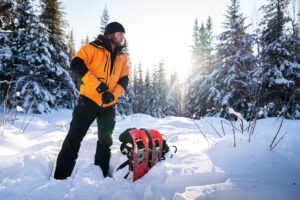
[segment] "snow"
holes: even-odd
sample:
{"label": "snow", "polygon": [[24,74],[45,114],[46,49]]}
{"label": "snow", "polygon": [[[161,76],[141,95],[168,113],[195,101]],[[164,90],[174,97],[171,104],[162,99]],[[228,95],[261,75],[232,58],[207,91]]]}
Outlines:
{"label": "snow", "polygon": [[24,112],[24,109],[20,106],[16,106],[17,113],[18,112]]}
{"label": "snow", "polygon": [[[117,136],[129,127],[158,129],[167,139],[168,144],[177,146],[178,150],[176,154],[168,153],[165,160],[157,164],[143,177],[133,183],[132,180],[123,178],[127,172],[126,168],[114,173],[113,178],[104,178],[99,167],[93,165],[97,136],[97,127],[94,121],[82,143],[76,166],[71,177],[66,180],[61,181],[50,178],[53,163],[60,149],[68,130],[72,114],[71,110],[53,111],[49,114],[35,115],[23,134],[19,131],[25,115],[19,114],[13,127],[8,122],[0,139],[0,200],[29,199],[118,199],[126,200],[155,199],[167,200],[220,199],[299,199],[300,193],[300,137],[299,132],[300,120],[284,120],[279,136],[287,132],[286,136],[272,152],[267,150],[273,138],[279,127],[281,119],[275,118],[270,118],[258,120],[254,134],[249,144],[247,132],[242,133],[235,131],[237,147],[233,148],[233,136],[230,122],[220,118],[207,117],[200,120],[196,120],[180,117],[170,117],[159,119],[142,114],[136,114],[128,116],[117,116],[117,122],[113,136],[114,142],[112,149],[111,167],[115,169],[127,159],[119,151],[120,143]],[[208,144],[194,122],[198,124],[203,133],[217,142]],[[222,135],[221,139],[210,125],[211,123]],[[223,121],[225,137],[222,130],[221,120]],[[239,127],[238,122],[234,122],[235,127]],[[1,134],[4,127],[0,127]],[[31,119],[32,115],[26,118]]]}

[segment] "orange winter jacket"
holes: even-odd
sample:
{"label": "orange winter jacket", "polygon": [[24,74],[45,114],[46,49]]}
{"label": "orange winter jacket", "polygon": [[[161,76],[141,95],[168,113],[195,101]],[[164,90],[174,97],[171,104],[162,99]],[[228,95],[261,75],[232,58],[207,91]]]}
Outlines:
{"label": "orange winter jacket", "polygon": [[[111,52],[105,48],[105,45],[103,45],[103,41],[98,37],[98,39],[82,47],[75,55],[73,59],[77,57],[83,61],[87,69],[87,71],[81,79],[83,83],[80,87],[80,94],[85,96],[96,102],[99,106],[103,107],[107,107],[116,104],[118,99],[123,93],[128,83],[129,68],[127,55],[121,51],[117,52],[116,55],[113,66],[111,66]],[[96,90],[102,81],[104,83],[110,88],[106,91],[112,93],[115,99],[111,103],[107,104],[103,104],[102,99],[102,93],[100,93]],[[124,79],[127,79],[127,83],[124,84]],[[71,65],[72,68],[72,62]]]}

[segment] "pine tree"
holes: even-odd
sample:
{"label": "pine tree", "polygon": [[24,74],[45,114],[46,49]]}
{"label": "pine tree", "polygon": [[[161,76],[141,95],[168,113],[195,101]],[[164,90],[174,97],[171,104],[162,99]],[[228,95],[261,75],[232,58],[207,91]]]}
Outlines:
{"label": "pine tree", "polygon": [[212,25],[212,21],[210,17],[208,17],[206,25],[202,22],[197,34],[193,33],[198,36],[197,42],[193,48],[198,49],[196,57],[197,57],[198,61],[197,60],[198,65],[194,66],[191,71],[189,77],[189,85],[188,92],[186,96],[186,110],[190,117],[195,116],[201,116],[205,114],[208,106],[212,106],[206,100],[208,93],[209,88],[213,86],[212,83],[210,74],[212,73],[213,69],[213,59],[212,50],[213,52],[212,44],[213,40]]}
{"label": "pine tree", "polygon": [[6,30],[10,30],[12,29],[13,21],[13,10],[12,12],[13,6],[13,2],[10,0],[0,0],[0,29],[5,31]]}
{"label": "pine tree", "polygon": [[85,39],[82,39],[81,42],[81,47],[82,47],[90,42],[88,35],[86,35]]}
{"label": "pine tree", "polygon": [[135,98],[137,110],[138,113],[144,113],[145,111],[145,107],[146,105],[144,103],[144,96],[142,95],[144,91],[144,85],[143,74],[142,65],[143,64],[139,63],[138,68],[138,72],[136,90],[136,98]]}
{"label": "pine tree", "polygon": [[72,29],[68,34],[67,37],[68,53],[69,62],[71,62],[72,59],[76,52],[75,47],[75,43],[73,31]]}
{"label": "pine tree", "polygon": [[48,33],[50,42],[54,47],[56,51],[54,51],[52,57],[54,62],[59,64],[63,69],[69,70],[69,65],[70,65],[68,57],[68,46],[65,41],[66,40],[64,30],[66,23],[64,19],[64,14],[65,14],[62,9],[62,3],[58,0],[40,0],[41,2],[41,11],[40,20],[44,25],[47,33]]}
{"label": "pine tree", "polygon": [[63,18],[64,17],[64,13],[62,9],[62,3],[58,0],[40,0],[42,4],[41,3],[42,12],[40,16],[40,20],[46,27],[46,29],[49,35],[49,40],[50,42],[55,48],[57,51],[61,46],[60,41],[64,40],[64,33],[63,29],[66,23],[65,22]]}
{"label": "pine tree", "polygon": [[151,113],[151,106],[150,102],[151,96],[150,90],[151,92],[151,76],[148,68],[147,70],[144,83],[143,92],[142,91],[143,99],[144,108],[143,113],[144,113],[148,115],[152,114]]}
{"label": "pine tree", "polygon": [[104,34],[105,28],[109,22],[110,18],[109,13],[106,5],[105,8],[103,10],[102,14],[100,18],[100,34]]}
{"label": "pine tree", "polygon": [[133,72],[131,65],[132,67],[130,56],[128,45],[128,43],[129,42],[125,41],[125,45],[123,49],[124,53],[127,55],[128,59],[128,63],[130,68],[129,83],[123,95],[122,94],[120,98],[119,96],[117,108],[118,113],[122,114],[129,115],[133,113],[133,106],[135,99],[133,80]]}
{"label": "pine tree", "polygon": [[[129,44],[127,39],[125,39],[123,50],[123,52],[125,52],[128,58],[128,62],[129,66],[132,66],[131,57],[129,49]],[[130,69],[132,69],[131,67]]]}
{"label": "pine tree", "polygon": [[13,25],[13,5],[12,1],[5,0],[1,0],[0,3],[0,104],[2,103],[5,97],[7,91],[11,76],[12,76],[11,72],[7,70],[11,64],[12,60],[12,52],[9,44],[12,37]]}
{"label": "pine tree", "polygon": [[133,99],[132,103],[133,113],[138,113],[138,109],[136,105],[137,105],[136,99],[135,101],[137,94],[138,96],[137,91],[137,87],[138,89],[137,84],[138,79],[137,76],[137,68],[135,65],[132,70],[132,74],[131,76],[132,80],[131,83],[132,85]]}
{"label": "pine tree", "polygon": [[[299,53],[299,51],[293,52],[293,42],[290,36],[286,32],[287,23],[290,21],[286,14],[290,0],[269,0],[267,5],[265,5],[260,8],[264,13],[264,17],[260,24],[263,26],[261,36],[261,44],[262,50],[259,56],[261,61],[261,74],[262,93],[261,95],[262,101],[261,109],[264,110],[265,116],[279,116],[283,114],[287,103],[291,97],[300,80],[299,77],[300,71],[299,63],[294,55]],[[288,109],[286,117],[290,118],[294,118],[299,115],[299,90],[295,94],[296,99],[293,100],[291,105]]]}
{"label": "pine tree", "polygon": [[[23,108],[28,109],[32,106],[32,111],[36,113],[48,112],[52,109],[65,108],[73,108],[78,93],[68,73],[58,65],[58,63],[53,62],[53,56],[56,53],[54,47],[49,41],[49,35],[41,25],[32,7],[32,1],[28,0],[23,0],[21,1],[17,1],[13,8],[14,12],[14,27],[9,45],[12,53],[11,66],[4,69],[9,74],[11,74],[10,78],[13,77],[12,88],[15,88],[20,94],[17,98],[17,104],[23,106]],[[14,104],[13,100],[16,94],[12,90],[9,95],[9,104]]]}
{"label": "pine tree", "polygon": [[[245,24],[245,19],[240,12],[239,0],[231,0],[231,4],[228,8],[224,25],[225,31],[220,35],[219,44],[217,45],[216,64],[215,69],[211,74],[216,84],[210,89],[211,94],[206,100],[221,110],[211,110],[210,113],[213,114],[217,113],[224,117],[228,116],[228,112],[222,112],[222,108],[232,108],[237,111],[247,114],[249,107],[248,103],[251,97],[249,90],[250,81],[249,76],[250,71],[255,67],[255,58],[253,55],[252,47],[253,43],[253,37],[246,33],[247,26]],[[205,106],[203,112],[207,112]]]}
{"label": "pine tree", "polygon": [[136,113],[142,113],[144,112],[143,103],[143,87],[144,83],[143,78],[142,64],[140,62],[138,65],[138,69],[137,67],[134,67],[133,82],[134,102],[133,100],[133,112]]}
{"label": "pine tree", "polygon": [[192,53],[192,57],[193,63],[192,70],[191,74],[193,74],[197,71],[199,64],[200,66],[200,61],[199,57],[200,53],[200,41],[199,30],[198,21],[199,20],[195,19],[193,30],[193,34],[192,38],[193,40]]}
{"label": "pine tree", "polygon": [[181,114],[181,104],[182,106],[181,97],[181,88],[179,84],[178,76],[177,72],[173,72],[171,75],[168,85],[168,94],[166,98],[166,105],[164,109],[164,114],[167,116],[180,116]]}
{"label": "pine tree", "polygon": [[161,110],[160,97],[158,88],[160,87],[159,82],[159,80],[158,71],[156,67],[154,67],[152,73],[152,83],[151,88],[149,92],[150,96],[150,100],[149,98],[150,104],[149,103],[150,109],[150,115],[156,117],[161,117],[162,109]]}
{"label": "pine tree", "polygon": [[[73,30],[71,30],[68,34],[66,38],[67,40],[68,49],[67,53],[69,60],[70,64],[76,52],[75,47],[75,43],[74,39]],[[77,90],[81,89],[80,88],[81,82],[80,78],[78,78],[78,76],[73,73],[71,69],[69,69],[67,70],[71,77],[73,82],[74,82],[75,85]]]}
{"label": "pine tree", "polygon": [[163,112],[165,109],[167,103],[166,101],[168,90],[168,86],[167,82],[165,68],[164,63],[165,62],[161,61],[158,66],[158,85],[159,87],[157,89],[159,95],[159,99],[160,99],[159,103],[161,107],[160,115],[161,115],[165,114]]}
{"label": "pine tree", "polygon": [[164,115],[163,111],[164,111],[166,104],[166,99],[168,90],[167,85],[166,75],[163,61],[162,61],[158,64],[158,68],[154,67],[152,75],[153,79],[152,82],[152,86],[150,92],[149,92],[151,96],[150,99],[150,104],[151,108],[150,115],[156,117],[163,117]]}

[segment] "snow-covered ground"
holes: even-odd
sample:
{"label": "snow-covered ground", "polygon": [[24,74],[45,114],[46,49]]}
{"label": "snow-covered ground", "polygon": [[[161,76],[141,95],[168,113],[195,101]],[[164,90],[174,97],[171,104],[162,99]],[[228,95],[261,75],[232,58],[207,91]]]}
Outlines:
{"label": "snow-covered ground", "polygon": [[[133,127],[140,128],[153,128],[159,130],[167,140],[169,144],[177,146],[178,152],[171,157],[172,153],[168,153],[166,159],[153,167],[145,176],[133,183],[132,180],[122,178],[127,172],[126,168],[114,173],[113,178],[103,178],[100,168],[93,165],[93,161],[97,137],[96,122],[92,125],[83,141],[75,169],[71,177],[63,181],[49,179],[54,161],[60,149],[68,129],[72,114],[72,110],[63,110],[58,112],[54,111],[50,114],[36,115],[23,134],[19,134],[24,116],[20,114],[14,126],[8,124],[0,140],[0,200],[33,199],[91,199],[104,200],[109,199],[136,200],[147,199],[156,200],[225,199],[300,199],[300,120],[285,120],[279,135],[288,133],[273,151],[266,151],[280,124],[280,119],[272,118],[259,120],[250,143],[248,143],[248,134],[236,131],[236,149],[233,145],[232,127],[224,123],[225,137],[223,133],[220,121],[225,119],[215,118],[206,118],[196,121],[206,135],[217,142],[208,144],[202,135],[192,119],[173,117],[158,119],[146,115],[138,114],[125,117],[118,116],[114,135],[114,143],[112,149],[111,167],[115,169],[127,158],[120,153],[118,137],[125,129]],[[222,136],[221,139],[209,124],[210,122]],[[235,122],[236,127],[240,126]]]}

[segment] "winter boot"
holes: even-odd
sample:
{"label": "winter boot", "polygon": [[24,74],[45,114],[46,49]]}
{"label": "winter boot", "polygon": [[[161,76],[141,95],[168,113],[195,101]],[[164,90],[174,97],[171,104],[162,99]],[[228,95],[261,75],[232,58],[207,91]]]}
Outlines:
{"label": "winter boot", "polygon": [[102,170],[104,178],[110,175],[109,172],[109,160],[110,162],[111,153],[110,146],[102,143],[98,141],[97,143],[97,147],[96,151],[94,164],[100,166]]}

